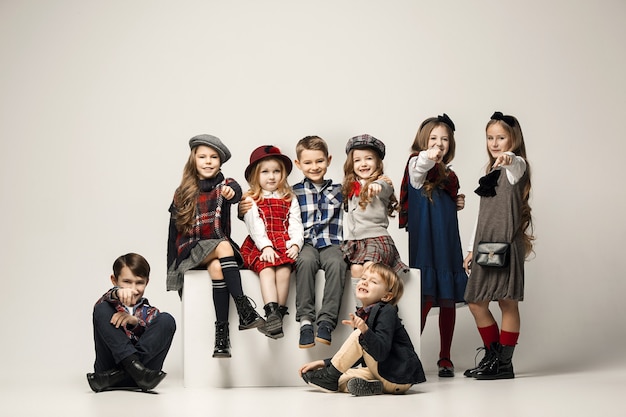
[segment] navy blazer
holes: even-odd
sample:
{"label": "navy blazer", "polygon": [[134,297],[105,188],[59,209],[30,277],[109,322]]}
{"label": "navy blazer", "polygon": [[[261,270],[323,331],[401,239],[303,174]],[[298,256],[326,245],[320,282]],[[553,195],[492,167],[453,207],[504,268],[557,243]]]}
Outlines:
{"label": "navy blazer", "polygon": [[378,362],[378,371],[381,377],[393,383],[402,384],[414,384],[426,381],[424,370],[408,334],[398,315],[397,307],[384,302],[378,302],[371,310],[366,323],[370,329],[358,339],[364,350]]}

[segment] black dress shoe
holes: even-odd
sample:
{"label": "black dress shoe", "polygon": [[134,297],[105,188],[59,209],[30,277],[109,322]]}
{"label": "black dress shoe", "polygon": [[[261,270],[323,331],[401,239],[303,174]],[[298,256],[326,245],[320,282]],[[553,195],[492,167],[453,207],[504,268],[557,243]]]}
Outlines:
{"label": "black dress shoe", "polygon": [[[438,368],[438,376],[441,377],[454,377],[454,367],[452,363],[449,358],[442,358],[437,361]],[[442,367],[441,362],[445,360],[451,364],[448,366],[443,366]]]}
{"label": "black dress shoe", "polygon": [[122,361],[122,365],[127,374],[131,377],[142,391],[148,391],[153,389],[166,377],[166,373],[162,371],[152,370],[145,367],[137,358],[130,357]]}
{"label": "black dress shoe", "polygon": [[87,379],[91,389],[95,392],[100,392],[115,386],[125,380],[127,376],[123,370],[117,369],[107,371],[103,372],[91,373],[87,373]]}

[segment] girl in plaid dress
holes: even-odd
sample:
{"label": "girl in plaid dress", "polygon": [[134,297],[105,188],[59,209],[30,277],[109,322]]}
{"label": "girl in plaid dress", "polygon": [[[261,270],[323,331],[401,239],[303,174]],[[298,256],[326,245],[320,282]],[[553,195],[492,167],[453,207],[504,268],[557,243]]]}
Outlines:
{"label": "girl in plaid dress", "polygon": [[383,161],[385,154],[385,144],[373,136],[365,134],[351,138],[346,145],[347,158],[344,167],[343,197],[344,203],[344,217],[342,250],[351,266],[352,283],[354,288],[361,278],[364,268],[375,262],[386,264],[397,273],[410,271],[408,266],[402,262],[393,240],[388,231],[389,218],[397,208],[398,203],[389,179],[383,176]]}
{"label": "girl in plaid dress", "polygon": [[249,233],[241,247],[245,267],[253,271],[259,275],[266,319],[266,324],[258,329],[267,336],[275,339],[283,337],[282,323],[283,317],[288,313],[286,304],[289,290],[291,272],[304,241],[304,233],[299,204],[287,182],[287,178],[292,168],[291,160],[280,152],[276,146],[265,145],[253,150],[250,159],[250,163],[245,172],[245,176],[250,186],[246,199],[253,202],[252,208],[244,214],[244,220]]}
{"label": "girl in plaid dress", "polygon": [[238,247],[231,239],[230,209],[232,204],[236,203],[241,199],[242,191],[238,183],[232,178],[225,178],[220,167],[231,158],[231,154],[227,147],[215,136],[203,134],[191,138],[189,142],[190,154],[184,169],[180,186],[176,189],[170,209],[170,217],[167,258],[168,269],[167,280],[167,290],[176,290],[182,295],[185,272],[191,269],[206,268],[212,280],[212,288],[216,317],[216,333],[213,357],[226,358],[231,357],[228,321],[229,311],[229,296],[233,297],[239,316],[239,330],[250,329],[263,325],[264,321],[253,308],[248,297],[243,292],[239,268],[242,262]]}

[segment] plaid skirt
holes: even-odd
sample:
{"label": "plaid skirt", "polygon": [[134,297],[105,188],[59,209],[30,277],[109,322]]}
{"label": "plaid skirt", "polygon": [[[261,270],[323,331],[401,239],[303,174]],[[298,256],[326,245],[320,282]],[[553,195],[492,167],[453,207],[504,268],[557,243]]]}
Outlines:
{"label": "plaid skirt", "polygon": [[221,242],[226,240],[230,242],[233,249],[234,255],[240,269],[243,265],[243,260],[238,246],[227,238],[219,238],[215,239],[207,239],[198,241],[191,250],[187,258],[181,260],[177,267],[175,262],[168,266],[166,282],[166,287],[168,291],[176,290],[181,296],[184,283],[184,275],[188,270],[197,269],[207,269],[202,263],[207,256],[214,251]]}
{"label": "plaid skirt", "polygon": [[379,262],[387,265],[393,269],[396,273],[409,272],[409,267],[403,263],[397,250],[394,242],[391,236],[380,236],[365,239],[344,241],[341,246],[343,252],[346,260],[351,264],[363,264],[367,262]]}

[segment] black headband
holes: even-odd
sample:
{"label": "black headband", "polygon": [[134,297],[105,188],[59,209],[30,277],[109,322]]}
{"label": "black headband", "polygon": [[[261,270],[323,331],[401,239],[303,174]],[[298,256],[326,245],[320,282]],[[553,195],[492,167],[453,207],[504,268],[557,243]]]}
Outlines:
{"label": "black headband", "polygon": [[495,120],[503,121],[504,122],[508,125],[512,127],[514,127],[516,123],[514,117],[509,115],[503,115],[503,113],[498,111],[496,111],[491,117],[490,119]]}
{"label": "black headband", "polygon": [[432,122],[436,120],[439,122],[443,123],[450,127],[453,132],[455,131],[455,126],[453,122],[449,117],[447,114],[443,113],[443,115],[427,119],[420,125],[419,130],[421,130],[427,123]]}

